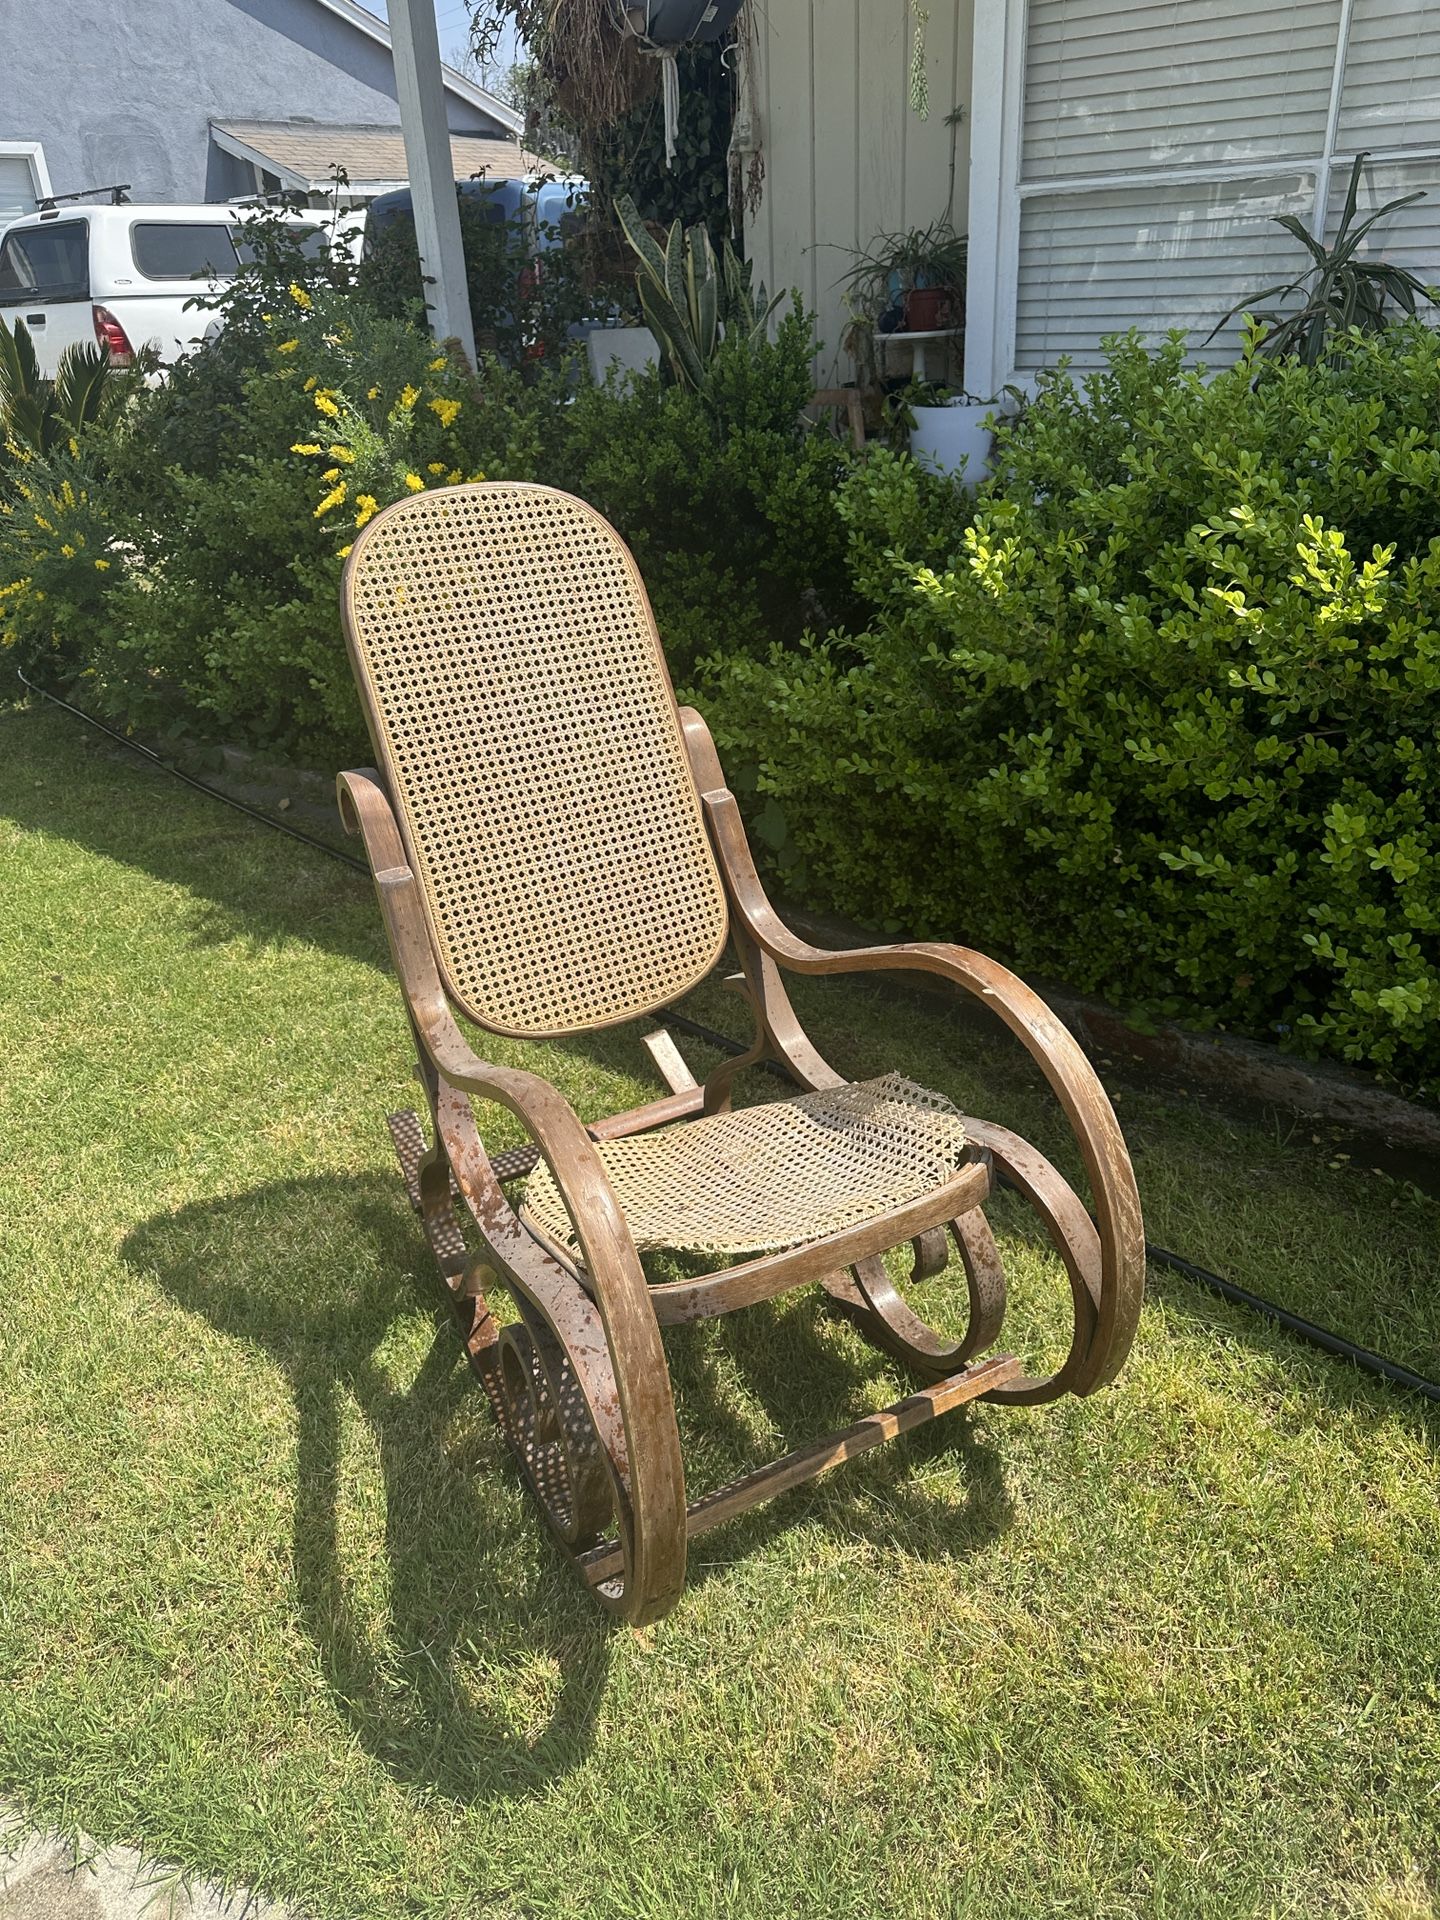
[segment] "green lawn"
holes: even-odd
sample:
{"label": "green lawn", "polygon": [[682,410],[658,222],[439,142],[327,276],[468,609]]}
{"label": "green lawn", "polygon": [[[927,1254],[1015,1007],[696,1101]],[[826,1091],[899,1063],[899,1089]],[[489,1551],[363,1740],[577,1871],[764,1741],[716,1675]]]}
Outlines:
{"label": "green lawn", "polygon": [[[1101,1916],[1434,1916],[1440,1876],[1440,1410],[1385,1390],[1163,1273],[1154,1274],[1137,1349],[1115,1390],[1033,1413],[979,1407],[702,1540],[678,1611],[643,1634],[608,1629],[539,1529],[463,1368],[389,1153],[384,1112],[412,1100],[404,1025],[365,881],[88,739],[60,714],[0,712],[0,1002],[4,1011],[0,1490],[0,1788],[34,1815],[298,1901],[321,1920],[477,1915],[636,1916]],[[1129,1085],[1121,1096],[1154,1238],[1430,1372],[1440,1369],[1440,1207],[1286,1126],[1253,1127]],[[671,1339],[693,1491],[903,1390],[868,1349],[803,1295]],[[895,1066],[1049,1142],[1056,1138],[1024,1060],[932,1005],[832,982],[799,996],[827,1053],[857,1072]],[[632,1034],[525,1052],[586,1113],[644,1098],[656,1081]],[[1019,1214],[1000,1210],[1035,1357],[1055,1336],[1056,1281]],[[708,988],[692,1010],[735,1031],[738,1007]]]}

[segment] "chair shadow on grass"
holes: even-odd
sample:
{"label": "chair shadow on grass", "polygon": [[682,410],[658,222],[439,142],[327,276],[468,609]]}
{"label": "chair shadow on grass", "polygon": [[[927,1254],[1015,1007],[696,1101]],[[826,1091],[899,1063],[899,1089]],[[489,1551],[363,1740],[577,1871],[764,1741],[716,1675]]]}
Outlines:
{"label": "chair shadow on grass", "polygon": [[[127,1236],[123,1258],[226,1338],[262,1348],[290,1383],[297,1424],[292,1550],[294,1591],[328,1686],[361,1742],[400,1782],[463,1802],[531,1796],[584,1761],[594,1738],[616,1634],[547,1534],[492,1423],[484,1394],[462,1360],[459,1338],[399,1182],[379,1173],[294,1179],[154,1217]],[[667,1335],[684,1438],[707,1482],[750,1469],[772,1453],[735,1410],[735,1381],[791,1446],[844,1422],[878,1361],[857,1340],[824,1338],[808,1297]],[[846,1538],[867,1537],[886,1550],[928,1558],[962,1558],[979,1550],[1010,1523],[999,1462],[961,1413],[873,1452],[813,1490],[753,1511],[716,1534],[725,1562],[745,1557],[809,1514]],[[345,1416],[353,1404],[371,1431],[383,1483],[385,1594],[362,1601],[367,1543],[352,1511],[345,1459],[355,1444]],[[434,1320],[434,1335],[408,1386],[399,1383],[382,1356],[400,1324],[419,1313]],[[959,1458],[964,1503],[937,1502],[916,1480],[916,1467],[945,1455]],[[543,1727],[533,1725],[534,1674],[558,1674]],[[692,1556],[692,1588],[716,1575],[709,1541]]]}
{"label": "chair shadow on grass", "polygon": [[[536,1544],[532,1516],[503,1476],[505,1456],[442,1299],[428,1350],[408,1386],[399,1384],[380,1354],[399,1322],[436,1307],[438,1282],[398,1183],[374,1175],[298,1179],[191,1206],[142,1224],[123,1243],[125,1261],[156,1278],[171,1298],[230,1339],[262,1347],[289,1380],[297,1424],[291,1559],[298,1604],[329,1688],[364,1746],[401,1781],[464,1802],[529,1795],[582,1762],[589,1748],[608,1673],[611,1644],[603,1616]],[[357,1406],[373,1438],[383,1483],[386,1589],[377,1604],[356,1604],[368,1542],[347,1520],[347,1410]],[[559,1677],[544,1726],[518,1726],[505,1695],[507,1672],[524,1673],[528,1706],[538,1659]]]}

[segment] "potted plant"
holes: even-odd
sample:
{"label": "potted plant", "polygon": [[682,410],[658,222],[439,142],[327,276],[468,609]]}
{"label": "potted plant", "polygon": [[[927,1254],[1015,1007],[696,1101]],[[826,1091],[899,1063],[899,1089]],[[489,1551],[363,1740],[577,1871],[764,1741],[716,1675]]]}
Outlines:
{"label": "potted plant", "polygon": [[1007,395],[982,400],[961,389],[915,384],[902,393],[897,411],[909,424],[909,449],[916,462],[934,473],[958,475],[967,488],[977,487],[988,477],[995,415],[1005,406]]}
{"label": "potted plant", "polygon": [[947,216],[924,227],[877,236],[870,246],[854,255],[855,264],[841,279],[847,286],[854,309],[882,332],[929,332],[947,329],[962,322],[968,246],[968,236],[956,233]]}

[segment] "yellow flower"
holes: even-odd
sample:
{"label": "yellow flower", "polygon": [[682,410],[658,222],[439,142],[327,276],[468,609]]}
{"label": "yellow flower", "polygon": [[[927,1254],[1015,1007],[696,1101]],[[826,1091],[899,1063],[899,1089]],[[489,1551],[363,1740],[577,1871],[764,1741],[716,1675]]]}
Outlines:
{"label": "yellow flower", "polygon": [[68,448],[72,458],[79,458],[79,441],[73,434],[68,440]]}
{"label": "yellow flower", "polygon": [[458,468],[450,471],[446,480],[447,485],[456,485],[463,483],[463,474]]}
{"label": "yellow flower", "polygon": [[54,532],[52,524],[37,512],[34,516],[35,524],[47,532]]}
{"label": "yellow flower", "polygon": [[379,393],[379,387],[373,385],[367,389],[367,398],[373,400],[377,398]]}
{"label": "yellow flower", "polygon": [[375,497],[369,494],[358,494],[355,500],[356,509],[355,522],[357,528],[363,528],[378,510],[378,503]]}
{"label": "yellow flower", "polygon": [[278,344],[276,351],[282,354],[287,354],[295,351],[298,347],[298,339],[293,339]]}
{"label": "yellow flower", "polygon": [[445,467],[443,462],[437,461],[428,464],[427,471],[433,475],[442,475],[445,471]]}
{"label": "yellow flower", "polygon": [[319,456],[323,449],[317,443],[294,443],[289,450],[294,453],[309,456]]}
{"label": "yellow flower", "polygon": [[424,490],[424,481],[418,474],[410,472],[405,475],[405,484],[411,492],[418,492]]}
{"label": "yellow flower", "polygon": [[314,510],[314,517],[319,518],[337,506],[343,503],[346,497],[347,489],[345,484],[342,480],[336,485],[331,490]]}
{"label": "yellow flower", "polygon": [[328,483],[332,483],[340,478],[341,469],[337,466],[325,471],[322,475],[322,479]]}
{"label": "yellow flower", "polygon": [[111,563],[107,560],[102,558],[97,558],[94,562],[95,569],[103,571],[109,569]]}
{"label": "yellow flower", "polygon": [[70,558],[75,557],[76,550],[74,546],[67,542],[62,544],[60,551],[63,557]]}
{"label": "yellow flower", "polygon": [[461,403],[457,400],[446,398],[432,398],[427,405],[439,418],[443,427],[449,428],[461,409]]}
{"label": "yellow flower", "polygon": [[308,392],[314,389],[318,383],[317,377],[312,375],[305,381],[303,390]]}
{"label": "yellow flower", "polygon": [[420,396],[420,390],[408,384],[402,389],[398,404],[406,410],[412,409]]}
{"label": "yellow flower", "polygon": [[432,372],[444,371],[449,363],[444,355],[440,355],[428,365],[428,370]]}
{"label": "yellow flower", "polygon": [[292,283],[289,290],[292,300],[303,309],[310,309],[313,303],[308,292],[297,283]]}
{"label": "yellow flower", "polygon": [[347,557],[351,552],[353,547],[353,543],[344,546],[338,550],[338,555],[343,559]]}
{"label": "yellow flower", "polygon": [[330,456],[345,465],[354,464],[356,456],[353,450],[345,445],[335,444],[327,448]]}
{"label": "yellow flower", "polygon": [[314,397],[314,402],[317,409],[328,416],[334,418],[338,418],[341,410],[327,392],[317,392]]}

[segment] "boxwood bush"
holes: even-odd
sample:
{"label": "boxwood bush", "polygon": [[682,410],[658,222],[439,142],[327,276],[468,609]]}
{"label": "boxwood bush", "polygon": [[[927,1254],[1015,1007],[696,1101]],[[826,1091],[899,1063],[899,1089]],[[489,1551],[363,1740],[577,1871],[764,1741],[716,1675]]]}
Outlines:
{"label": "boxwood bush", "polygon": [[1123,341],[1085,391],[1062,369],[999,440],[994,480],[975,501],[882,452],[849,477],[840,497],[854,583],[871,608],[864,625],[759,659],[714,657],[707,665],[707,701],[727,755],[767,799],[756,822],[789,889],[873,923],[970,942],[1079,987],[1376,1065],[1409,1087],[1440,1085],[1440,338],[1418,324],[1349,344],[1340,366],[1242,363],[1210,380],[1186,367],[1178,344],[1152,354]]}

